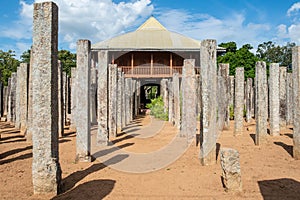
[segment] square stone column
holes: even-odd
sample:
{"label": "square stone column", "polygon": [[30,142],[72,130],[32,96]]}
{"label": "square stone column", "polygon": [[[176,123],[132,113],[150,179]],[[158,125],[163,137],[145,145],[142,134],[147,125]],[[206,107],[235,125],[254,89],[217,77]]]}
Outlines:
{"label": "square stone column", "polygon": [[256,104],[255,111],[256,127],[255,144],[258,145],[265,143],[268,135],[267,130],[267,125],[268,111],[267,102],[268,94],[267,85],[266,64],[265,62],[257,62],[256,65],[255,74],[256,72],[255,81],[255,88]]}
{"label": "square stone column", "polygon": [[182,121],[180,135],[182,137],[183,137],[187,138],[188,143],[196,134],[197,125],[196,116],[196,98],[195,77],[195,60],[193,59],[185,59],[184,62],[182,78]]}
{"label": "square stone column", "polygon": [[58,44],[58,7],[53,2],[46,2],[42,3],[34,3],[33,20],[32,72],[32,124],[31,124],[33,147],[32,151],[33,153],[32,169],[33,187],[35,194],[44,193],[50,193],[55,195],[59,192],[61,177],[61,170],[59,162],[58,141],[58,80],[57,82],[58,73],[57,62],[58,64],[57,56],[58,52],[57,48]]}
{"label": "square stone column", "polygon": [[164,112],[167,112],[168,110],[168,101],[169,103],[168,98],[168,80],[166,79],[162,79],[160,83],[161,87],[160,90],[160,94],[162,97],[164,105]]}
{"label": "square stone column", "polygon": [[122,116],[121,124],[122,130],[126,125],[126,98],[125,83],[125,76],[124,72],[122,72],[121,85],[121,90],[123,91],[122,94],[122,99],[121,103],[122,109],[121,107],[122,111],[122,115],[121,118]]}
{"label": "square stone column", "polygon": [[117,97],[116,95],[117,101],[117,114],[116,112],[117,118],[117,133],[123,132],[122,131],[122,100],[123,96],[122,81],[122,68],[118,68],[117,71]]}
{"label": "square stone column", "polygon": [[169,92],[169,96],[168,109],[169,107],[168,114],[168,121],[172,123],[173,125],[174,121],[174,99],[173,88],[173,84],[171,80],[169,80],[168,83]]}
{"label": "square stone column", "polygon": [[245,95],[246,101],[246,120],[249,124],[252,120],[252,112],[251,114],[252,110],[253,102],[252,103],[253,99],[253,79],[251,78],[247,78],[246,82],[245,91],[246,97]]}
{"label": "square stone column", "polygon": [[286,112],[287,108],[286,99],[287,98],[286,93],[286,84],[287,68],[285,67],[280,67],[279,72],[279,89],[280,107],[279,111],[280,119],[280,126],[281,128],[285,128],[286,126]]}
{"label": "square stone column", "polygon": [[98,90],[97,94],[98,108],[98,127],[97,140],[97,144],[101,146],[106,146],[108,143],[108,51],[99,51],[98,54]]}
{"label": "square stone column", "polygon": [[218,98],[218,124],[219,130],[223,130],[225,128],[229,128],[229,86],[228,88],[229,82],[229,64],[224,64],[220,63],[219,65],[218,74],[218,94],[217,92]]}
{"label": "square stone column", "polygon": [[244,127],[243,125],[244,121],[243,115],[244,111],[244,68],[242,67],[238,67],[237,69],[236,67],[235,84],[235,91],[234,118],[234,134],[235,136],[240,135],[243,133]]}
{"label": "square stone column", "polygon": [[130,117],[131,113],[130,111],[131,107],[131,98],[132,94],[131,96],[132,79],[130,78],[126,78],[125,80],[125,84],[126,100],[126,110],[125,108],[126,116],[126,125],[128,125],[129,124],[131,120],[131,115]]}
{"label": "square stone column", "polygon": [[11,78],[9,79],[10,85],[9,84],[8,100],[8,104],[7,121],[10,122],[15,123],[16,117],[16,92],[17,78],[17,74],[18,73],[14,72],[11,74]]}
{"label": "square stone column", "polygon": [[294,115],[293,140],[293,157],[297,160],[299,160],[300,158],[300,109],[300,46],[297,46],[292,48],[292,56],[293,76],[293,87],[294,107]]}
{"label": "square stone column", "polygon": [[293,120],[294,110],[293,106],[294,102],[293,97],[293,77],[292,73],[287,73],[287,78],[286,87],[287,85],[286,94],[287,97],[286,102],[287,106],[286,117],[287,125],[293,125]]}
{"label": "square stone column", "polygon": [[[25,135],[26,134],[27,124],[27,115],[28,91],[28,76],[29,64],[25,63],[21,63],[17,73],[17,87],[18,91],[17,92],[17,96],[19,96],[18,101],[16,105],[16,113],[17,111],[16,120],[16,125],[15,123],[16,128],[19,128],[20,130],[21,135]],[[18,121],[17,119],[18,117]]]}
{"label": "square stone column", "polygon": [[117,65],[115,64],[109,64],[109,100],[108,98],[109,106],[108,114],[109,126],[109,140],[110,140],[115,137],[116,137],[117,131]]}
{"label": "square stone column", "polygon": [[97,123],[97,117],[96,113],[97,113],[96,107],[96,103],[97,85],[97,71],[95,66],[92,66],[91,69],[91,80],[90,97],[90,107],[91,123],[92,125],[96,125]]}
{"label": "square stone column", "polygon": [[91,162],[91,131],[90,108],[90,86],[91,82],[90,78],[91,68],[91,44],[89,40],[77,40],[77,69],[76,73],[78,78],[75,80],[77,83],[76,94],[76,121],[75,119],[76,125],[76,161],[83,162]]}
{"label": "square stone column", "polygon": [[200,158],[202,165],[210,165],[216,163],[216,149],[217,127],[216,121],[217,97],[217,74],[216,49],[217,45],[215,40],[202,40],[200,47],[200,53],[201,79],[202,105],[200,119]]}
{"label": "square stone column", "polygon": [[279,119],[279,73],[279,64],[277,63],[271,63],[269,71],[270,71],[269,82],[269,106],[270,114],[269,118],[270,128],[270,134],[274,136],[278,136],[280,132]]}
{"label": "square stone column", "polygon": [[58,64],[58,80],[58,104],[59,116],[58,123],[59,137],[63,137],[64,135],[64,105],[63,88],[63,77],[61,61],[59,59]]}
{"label": "square stone column", "polygon": [[180,105],[180,96],[179,79],[179,75],[178,73],[174,73],[172,79],[173,87],[174,103],[174,123],[177,128],[180,129],[181,123]]}

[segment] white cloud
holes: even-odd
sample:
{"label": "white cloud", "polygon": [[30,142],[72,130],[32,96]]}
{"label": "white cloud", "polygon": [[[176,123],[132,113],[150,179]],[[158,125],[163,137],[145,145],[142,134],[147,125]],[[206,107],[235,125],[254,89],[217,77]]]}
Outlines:
{"label": "white cloud", "polygon": [[254,47],[263,42],[268,40],[269,34],[268,37],[265,33],[271,30],[271,26],[268,24],[245,23],[245,16],[241,13],[237,13],[229,14],[227,18],[222,19],[206,14],[193,14],[186,11],[180,10],[168,10],[170,11],[165,11],[159,14],[159,18],[164,25],[171,30],[178,32],[198,40],[209,39],[216,39],[218,43],[224,42],[235,41],[239,47],[247,43],[251,44]]}
{"label": "white cloud", "polygon": [[298,3],[295,3],[288,9],[287,14],[289,16],[293,15],[291,14],[294,13],[300,10],[300,2],[296,2]]}
{"label": "white cloud", "polygon": [[[137,21],[141,21],[152,13],[154,8],[150,0],[135,0],[128,2],[115,3],[111,0],[52,0],[59,6],[59,34],[60,42],[59,46],[64,46],[63,49],[68,47],[75,50],[74,45],[78,39],[88,39],[95,43],[107,39],[116,35],[136,24]],[[20,20],[16,22],[12,27],[8,27],[1,32],[1,35],[7,37],[14,39],[30,39],[32,34],[32,26],[33,4],[28,4],[22,0],[20,2],[21,7],[20,16]],[[43,0],[35,0],[35,3],[43,2]]]}

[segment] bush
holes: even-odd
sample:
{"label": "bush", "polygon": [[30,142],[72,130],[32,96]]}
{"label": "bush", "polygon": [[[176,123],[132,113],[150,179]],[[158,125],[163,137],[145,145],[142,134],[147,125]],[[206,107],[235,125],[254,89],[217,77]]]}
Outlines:
{"label": "bush", "polygon": [[147,108],[151,110],[150,114],[156,118],[166,121],[168,120],[168,111],[164,112],[164,105],[163,100],[161,96],[158,97],[154,99],[151,99],[151,103],[149,103],[146,105],[146,109]]}

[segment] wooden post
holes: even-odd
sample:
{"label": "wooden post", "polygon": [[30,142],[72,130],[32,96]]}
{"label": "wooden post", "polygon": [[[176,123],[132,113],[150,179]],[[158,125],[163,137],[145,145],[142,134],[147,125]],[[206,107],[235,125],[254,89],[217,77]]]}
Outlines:
{"label": "wooden post", "polygon": [[131,73],[133,76],[133,72],[134,58],[134,54],[132,52],[131,57]]}
{"label": "wooden post", "polygon": [[151,75],[153,75],[153,54],[151,52],[151,67],[150,65],[151,69]]}
{"label": "wooden post", "polygon": [[170,53],[170,73],[171,77],[173,73],[173,64],[172,53]]}

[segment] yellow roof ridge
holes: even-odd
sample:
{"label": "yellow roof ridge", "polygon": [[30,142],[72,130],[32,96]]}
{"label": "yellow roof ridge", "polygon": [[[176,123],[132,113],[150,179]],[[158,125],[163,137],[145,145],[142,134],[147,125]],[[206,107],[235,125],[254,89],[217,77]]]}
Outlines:
{"label": "yellow roof ridge", "polygon": [[138,28],[137,31],[148,30],[165,30],[165,31],[167,30],[157,19],[152,16]]}

